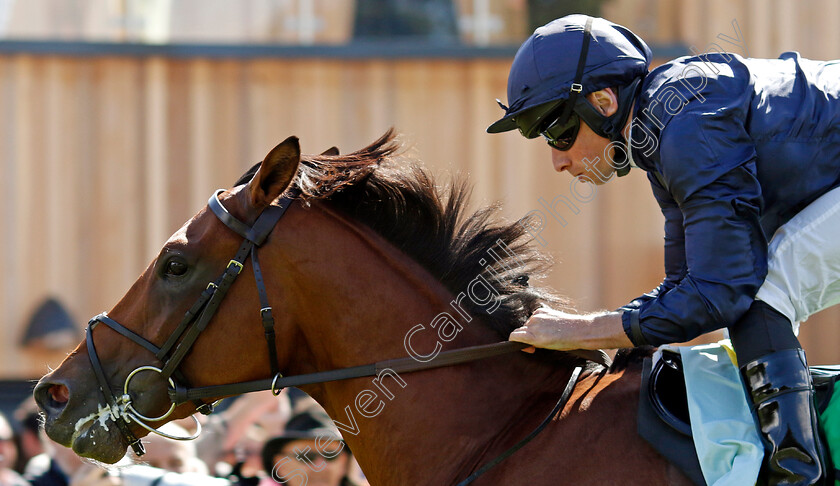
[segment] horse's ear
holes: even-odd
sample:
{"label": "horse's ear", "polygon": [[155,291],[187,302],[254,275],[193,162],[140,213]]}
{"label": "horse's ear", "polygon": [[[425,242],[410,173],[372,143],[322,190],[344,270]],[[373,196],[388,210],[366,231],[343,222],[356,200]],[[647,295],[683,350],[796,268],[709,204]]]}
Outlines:
{"label": "horse's ear", "polygon": [[337,147],[333,146],[321,153],[320,155],[325,156],[337,156],[341,153],[339,153],[339,149]]}
{"label": "horse's ear", "polygon": [[297,173],[300,162],[300,149],[298,137],[291,136],[271,150],[260,165],[258,170],[249,184],[250,201],[253,206],[260,208],[269,205],[289,187]]}

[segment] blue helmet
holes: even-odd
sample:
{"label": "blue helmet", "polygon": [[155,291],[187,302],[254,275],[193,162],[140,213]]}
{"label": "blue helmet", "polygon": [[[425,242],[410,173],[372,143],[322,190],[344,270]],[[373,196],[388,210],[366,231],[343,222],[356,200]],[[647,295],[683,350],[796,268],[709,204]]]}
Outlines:
{"label": "blue helmet", "polygon": [[[573,99],[604,88],[627,85],[647,74],[652,56],[649,48],[642,39],[626,28],[603,19],[574,14],[555,20],[537,29],[522,45],[515,56],[508,78],[507,94],[509,107],[499,103],[505,111],[505,116],[488,127],[487,133],[498,133],[518,128],[515,117],[530,109],[544,105],[552,108],[569,98],[571,93],[575,91]],[[586,40],[585,27],[590,19],[590,39]],[[593,127],[597,133],[599,127]]]}

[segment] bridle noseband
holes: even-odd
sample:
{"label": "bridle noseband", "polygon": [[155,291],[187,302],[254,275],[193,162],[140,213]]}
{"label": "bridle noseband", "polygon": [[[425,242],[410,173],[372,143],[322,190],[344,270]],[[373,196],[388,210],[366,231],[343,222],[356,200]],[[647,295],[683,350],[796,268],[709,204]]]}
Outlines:
{"label": "bridle noseband", "polygon": [[[196,438],[200,432],[200,424],[197,434],[189,437],[177,437],[161,432],[146,423],[164,420],[174,411],[176,404],[174,400],[168,411],[159,417],[148,417],[140,413],[134,408],[128,389],[130,380],[140,371],[156,371],[169,383],[171,393],[185,394],[189,389],[189,383],[177,368],[192,347],[200,334],[208,325],[250,255],[261,306],[260,313],[267,343],[272,377],[280,376],[275,341],[274,320],[257,255],[257,248],[262,245],[295,198],[294,193],[282,198],[277,205],[270,205],[262,211],[253,226],[249,226],[231,215],[217,198],[225,190],[218,190],[209,199],[208,206],[221,222],[244,239],[238,250],[216,282],[210,282],[197,301],[186,313],[178,326],[161,347],[157,346],[103,313],[91,319],[86,330],[87,351],[100,389],[108,405],[112,418],[123,436],[138,456],[145,453],[144,447],[130,430],[129,422],[133,421],[149,431],[172,439],[187,440]],[[150,351],[163,363],[163,367],[141,366],[130,373],[125,380],[122,395],[118,398],[113,394],[93,343],[92,331],[99,323],[104,324],[135,343]],[[212,412],[212,404],[195,398],[196,410],[207,415]],[[280,390],[275,388],[273,392],[277,395]]]}

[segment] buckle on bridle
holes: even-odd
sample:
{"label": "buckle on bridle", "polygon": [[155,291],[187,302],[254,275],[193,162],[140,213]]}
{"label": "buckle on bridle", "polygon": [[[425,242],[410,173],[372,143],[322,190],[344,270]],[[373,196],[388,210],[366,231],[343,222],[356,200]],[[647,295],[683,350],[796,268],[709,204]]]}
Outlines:
{"label": "buckle on bridle", "polygon": [[582,84],[578,83],[572,83],[572,85],[570,87],[570,91],[578,93],[582,92],[583,88]]}
{"label": "buckle on bridle", "polygon": [[230,269],[232,265],[233,266],[236,267],[236,273],[237,275],[241,272],[244,267],[243,264],[236,260],[231,259],[228,264],[227,269]]}

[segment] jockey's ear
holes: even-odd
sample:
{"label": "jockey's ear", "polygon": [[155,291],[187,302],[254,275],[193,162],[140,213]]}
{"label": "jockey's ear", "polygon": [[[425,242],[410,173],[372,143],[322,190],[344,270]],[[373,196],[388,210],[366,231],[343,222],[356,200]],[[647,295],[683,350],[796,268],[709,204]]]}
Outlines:
{"label": "jockey's ear", "polygon": [[618,103],[616,90],[612,88],[605,88],[586,95],[586,98],[595,109],[604,116],[611,116],[618,110]]}
{"label": "jockey's ear", "polygon": [[298,137],[291,136],[272,149],[265,158],[248,186],[250,202],[256,208],[261,208],[270,204],[287,190],[296,176],[300,162],[300,149]]}

